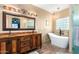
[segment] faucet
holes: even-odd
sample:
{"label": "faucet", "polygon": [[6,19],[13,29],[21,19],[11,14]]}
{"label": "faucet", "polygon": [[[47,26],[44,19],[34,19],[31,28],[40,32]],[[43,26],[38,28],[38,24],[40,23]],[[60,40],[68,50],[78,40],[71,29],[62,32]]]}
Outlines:
{"label": "faucet", "polygon": [[9,30],[9,35],[11,35],[11,30]]}

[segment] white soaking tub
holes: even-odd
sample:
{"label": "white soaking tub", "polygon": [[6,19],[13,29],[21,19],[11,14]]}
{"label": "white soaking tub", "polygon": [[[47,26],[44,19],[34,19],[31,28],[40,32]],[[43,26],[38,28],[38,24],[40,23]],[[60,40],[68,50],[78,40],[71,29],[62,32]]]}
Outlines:
{"label": "white soaking tub", "polygon": [[60,36],[56,35],[53,33],[48,33],[49,37],[51,41],[51,44],[57,46],[61,48],[67,48],[68,44],[68,37]]}

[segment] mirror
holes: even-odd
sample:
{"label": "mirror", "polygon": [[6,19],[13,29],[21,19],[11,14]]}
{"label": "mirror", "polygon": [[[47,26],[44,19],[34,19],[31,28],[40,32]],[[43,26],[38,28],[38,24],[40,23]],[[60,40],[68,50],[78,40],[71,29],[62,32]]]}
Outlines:
{"label": "mirror", "polygon": [[3,30],[34,30],[35,28],[35,18],[29,17],[22,15],[17,15],[4,12],[3,13]]}
{"label": "mirror", "polygon": [[24,18],[22,17],[23,20],[19,20],[21,21],[21,28],[34,28],[34,23],[35,23],[33,19]]}

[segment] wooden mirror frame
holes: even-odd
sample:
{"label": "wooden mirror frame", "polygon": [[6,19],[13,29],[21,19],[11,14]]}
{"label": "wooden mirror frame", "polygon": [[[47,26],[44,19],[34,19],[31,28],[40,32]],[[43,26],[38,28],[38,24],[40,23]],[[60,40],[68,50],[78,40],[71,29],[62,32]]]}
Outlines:
{"label": "wooden mirror frame", "polygon": [[[3,15],[2,16],[3,22],[2,27],[3,25],[3,31],[14,30],[35,30],[35,22],[35,18],[26,16],[24,15],[18,15],[6,12],[3,11]],[[17,28],[19,29],[11,28],[6,28],[6,15],[16,16],[19,17],[23,17],[27,18],[32,19],[34,20],[34,28]]]}

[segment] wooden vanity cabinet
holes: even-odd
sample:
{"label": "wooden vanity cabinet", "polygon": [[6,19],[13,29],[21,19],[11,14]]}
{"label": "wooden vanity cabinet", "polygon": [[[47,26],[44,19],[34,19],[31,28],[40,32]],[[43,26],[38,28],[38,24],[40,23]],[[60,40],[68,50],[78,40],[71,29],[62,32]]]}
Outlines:
{"label": "wooden vanity cabinet", "polygon": [[[16,54],[16,53],[27,53],[28,51],[31,51],[35,49],[38,49],[41,48],[42,45],[42,41],[41,41],[42,39],[41,39],[41,34],[40,33],[29,33],[29,34],[26,33],[26,34],[11,35],[11,36],[6,36],[6,37],[5,36],[0,37],[0,53],[2,54],[3,53],[5,54],[5,53],[12,53],[12,54]],[[5,37],[5,38],[4,38]]]}
{"label": "wooden vanity cabinet", "polygon": [[13,54],[11,53],[15,54],[13,53],[18,53],[18,42],[19,44],[18,40],[19,42],[19,37],[13,37],[11,38],[4,38],[0,39],[0,53],[3,54]]}
{"label": "wooden vanity cabinet", "polygon": [[31,50],[31,45],[32,47],[31,42],[32,38],[31,35],[27,35],[27,36],[20,37],[19,44],[20,45],[18,45],[20,49],[19,48],[19,53],[25,53],[30,50]]}
{"label": "wooden vanity cabinet", "polygon": [[31,35],[33,36],[32,39],[32,49],[38,48],[36,49],[41,48],[42,44],[41,38],[41,34],[33,34],[35,35]]}
{"label": "wooden vanity cabinet", "polygon": [[19,49],[20,47],[19,52],[21,53],[25,53],[29,51],[34,49],[38,49],[41,48],[42,43],[41,38],[41,34],[31,34],[33,35],[29,35],[21,37],[20,36],[19,45]]}
{"label": "wooden vanity cabinet", "polygon": [[10,38],[2,38],[4,39],[0,40],[0,54],[7,54],[10,53],[8,54],[12,53],[11,48],[12,50],[11,46],[11,42]]}

